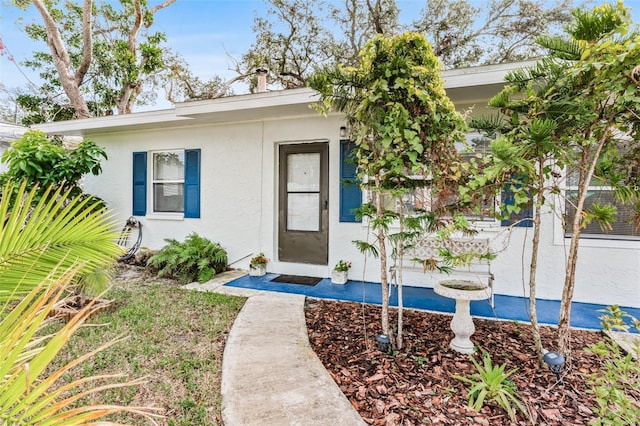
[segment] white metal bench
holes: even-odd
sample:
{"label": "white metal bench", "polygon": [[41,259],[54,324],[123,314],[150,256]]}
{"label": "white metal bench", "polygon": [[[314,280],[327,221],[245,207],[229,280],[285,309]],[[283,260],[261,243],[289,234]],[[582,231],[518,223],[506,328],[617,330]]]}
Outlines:
{"label": "white metal bench", "polygon": [[[420,271],[447,275],[447,279],[451,279],[451,276],[464,277],[469,280],[487,286],[491,291],[490,303],[492,308],[494,307],[494,297],[493,286],[494,276],[491,270],[491,258],[490,243],[488,238],[455,238],[441,239],[430,236],[423,236],[408,244],[404,251],[403,262],[403,271]],[[397,284],[397,274],[398,266],[395,261],[390,270],[390,284]],[[457,257],[455,263],[448,262],[442,255],[443,250]],[[436,265],[446,268],[446,272],[438,270]]]}

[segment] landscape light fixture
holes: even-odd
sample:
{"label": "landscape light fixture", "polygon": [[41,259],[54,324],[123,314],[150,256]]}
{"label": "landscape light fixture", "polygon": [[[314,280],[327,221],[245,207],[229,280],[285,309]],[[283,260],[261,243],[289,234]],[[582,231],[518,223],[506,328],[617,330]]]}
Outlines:
{"label": "landscape light fixture", "polygon": [[543,356],[543,361],[548,365],[550,369],[556,376],[558,381],[560,381],[560,373],[562,372],[565,362],[564,357],[560,354],[556,352],[551,352],[547,351]]}
{"label": "landscape light fixture", "polygon": [[378,347],[380,351],[384,353],[388,353],[390,350],[390,339],[388,335],[384,334],[381,334],[376,337],[376,341],[378,342]]}

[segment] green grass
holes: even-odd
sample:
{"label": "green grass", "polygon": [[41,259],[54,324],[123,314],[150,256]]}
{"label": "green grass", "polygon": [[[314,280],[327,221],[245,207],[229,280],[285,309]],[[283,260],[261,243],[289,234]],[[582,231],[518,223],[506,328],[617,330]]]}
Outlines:
{"label": "green grass", "polygon": [[[147,377],[147,382],[139,386],[110,390],[91,397],[91,402],[129,405],[162,407],[166,418],[159,423],[169,425],[213,425],[222,424],[220,417],[221,406],[220,385],[222,355],[226,336],[245,299],[217,294],[183,290],[165,280],[148,283],[140,279],[116,280],[113,287],[104,297],[117,300],[115,309],[95,315],[72,339],[56,360],[54,367],[77,357],[116,337],[126,335],[128,339],[109,348],[76,368],[73,373],[62,378],[61,382],[86,375],[124,373],[130,378]],[[131,424],[145,424],[142,418],[124,415],[110,420]]]}

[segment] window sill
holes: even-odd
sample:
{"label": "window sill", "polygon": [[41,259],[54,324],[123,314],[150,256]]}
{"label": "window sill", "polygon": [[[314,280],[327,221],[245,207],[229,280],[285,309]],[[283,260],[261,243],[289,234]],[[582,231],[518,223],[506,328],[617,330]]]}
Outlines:
{"label": "window sill", "polygon": [[151,220],[158,220],[179,221],[183,221],[184,219],[184,214],[180,213],[165,213],[167,214],[159,213],[158,213],[147,214],[146,219]]}
{"label": "window sill", "polygon": [[[582,247],[605,248],[632,249],[640,249],[640,240],[609,239],[603,238],[582,238],[581,236],[579,246]],[[569,246],[571,239],[570,237],[564,237],[561,245]]]}
{"label": "window sill", "polygon": [[[479,232],[500,232],[503,228],[500,222],[496,221],[473,221],[469,220],[470,228]],[[394,230],[399,230],[399,225],[398,221],[395,221],[388,227]],[[369,226],[369,222],[367,219],[363,219],[361,223],[360,223],[363,228],[367,228]]]}
{"label": "window sill", "polygon": [[470,228],[474,229],[478,231],[491,232],[499,232],[502,228],[500,222],[494,221],[482,221],[474,222],[470,221]]}

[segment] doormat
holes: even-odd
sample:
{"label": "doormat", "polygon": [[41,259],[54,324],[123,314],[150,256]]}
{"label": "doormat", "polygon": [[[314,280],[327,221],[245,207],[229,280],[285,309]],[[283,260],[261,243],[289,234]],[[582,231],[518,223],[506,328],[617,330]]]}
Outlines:
{"label": "doormat", "polygon": [[270,280],[273,282],[285,283],[307,285],[314,286],[323,279],[322,278],[305,276],[287,275],[280,275]]}

